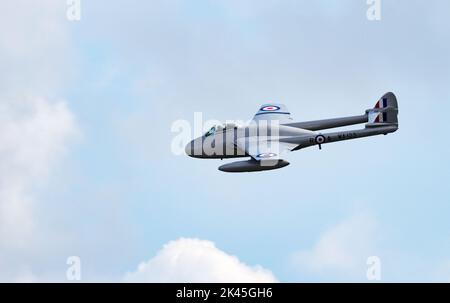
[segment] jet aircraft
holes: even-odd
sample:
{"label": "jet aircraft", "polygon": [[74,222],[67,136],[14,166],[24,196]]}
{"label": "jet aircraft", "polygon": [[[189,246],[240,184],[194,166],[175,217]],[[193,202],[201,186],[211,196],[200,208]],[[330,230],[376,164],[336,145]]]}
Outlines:
{"label": "jet aircraft", "polygon": [[[398,105],[396,96],[389,92],[376,102],[374,108],[367,110],[361,115],[303,122],[294,122],[289,111],[285,105],[272,103],[262,105],[251,121],[243,126],[232,123],[227,123],[213,127],[201,137],[193,140],[186,146],[185,151],[190,157],[205,159],[223,159],[249,157],[249,160],[234,162],[220,166],[219,170],[226,172],[248,172],[272,170],[284,167],[290,164],[283,158],[286,153],[317,145],[322,150],[322,145],[335,142],[378,135],[385,135],[398,131]],[[321,132],[325,130],[358,124],[365,124],[363,129],[327,132]]]}

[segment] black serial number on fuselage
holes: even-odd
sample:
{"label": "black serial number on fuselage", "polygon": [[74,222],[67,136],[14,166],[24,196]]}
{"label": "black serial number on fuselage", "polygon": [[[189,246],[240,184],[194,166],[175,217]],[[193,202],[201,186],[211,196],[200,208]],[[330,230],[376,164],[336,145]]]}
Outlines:
{"label": "black serial number on fuselage", "polygon": [[[328,143],[333,141],[334,140],[340,140],[356,138],[358,137],[358,134],[354,132],[349,132],[345,133],[341,133],[333,136],[324,136],[325,140],[324,143]],[[317,136],[315,137],[311,137],[308,141],[312,144],[316,144],[317,142]]]}
{"label": "black serial number on fuselage", "polygon": [[356,138],[357,136],[357,134],[353,132],[348,132],[350,133],[346,133],[338,134],[338,139],[343,139]]}

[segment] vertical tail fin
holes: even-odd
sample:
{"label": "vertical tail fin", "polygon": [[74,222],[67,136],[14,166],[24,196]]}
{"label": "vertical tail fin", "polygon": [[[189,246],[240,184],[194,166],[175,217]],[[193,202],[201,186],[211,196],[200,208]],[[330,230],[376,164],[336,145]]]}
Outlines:
{"label": "vertical tail fin", "polygon": [[396,96],[393,93],[389,92],[382,97],[376,104],[374,108],[366,111],[368,115],[368,122],[365,127],[394,126],[392,125],[398,126],[398,104]]}

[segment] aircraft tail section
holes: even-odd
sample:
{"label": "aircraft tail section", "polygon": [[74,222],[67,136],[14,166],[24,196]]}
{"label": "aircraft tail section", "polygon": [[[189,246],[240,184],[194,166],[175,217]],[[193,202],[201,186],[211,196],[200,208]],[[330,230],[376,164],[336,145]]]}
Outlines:
{"label": "aircraft tail section", "polygon": [[366,124],[366,128],[374,127],[387,126],[398,126],[398,104],[396,96],[390,92],[385,94],[381,99],[377,101],[374,108],[367,110],[368,118],[368,123]]}

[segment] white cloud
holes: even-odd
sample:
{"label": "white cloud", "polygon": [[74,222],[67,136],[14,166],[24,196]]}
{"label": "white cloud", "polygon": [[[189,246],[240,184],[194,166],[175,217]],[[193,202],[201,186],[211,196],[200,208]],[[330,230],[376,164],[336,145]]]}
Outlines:
{"label": "white cloud", "polygon": [[318,276],[353,278],[358,278],[365,279],[367,267],[366,262],[369,256],[377,255],[376,244],[376,223],[372,216],[365,214],[359,214],[341,222],[327,230],[322,234],[312,249],[299,251],[293,255],[293,262],[300,273],[311,273]]}
{"label": "white cloud", "polygon": [[39,280],[30,270],[26,269],[19,269],[18,271],[12,279],[12,282],[17,283],[35,283],[39,281]]}
{"label": "white cloud", "polygon": [[[77,132],[75,118],[65,101],[58,97],[70,72],[68,56],[69,52],[68,33],[65,17],[65,1],[42,0],[38,2],[19,0],[2,3],[0,13],[0,67],[0,155],[0,280],[13,281],[15,276],[19,280],[35,280],[33,273],[33,253],[36,248],[37,237],[41,231],[39,221],[46,218],[37,218],[37,210],[44,201],[38,201],[35,190],[45,182],[50,173],[64,154],[69,142]],[[46,233],[40,246],[47,247],[52,243],[52,236]]]}
{"label": "white cloud", "polygon": [[35,96],[56,95],[75,69],[75,64],[71,58],[71,52],[68,27],[69,23],[66,18],[65,13],[67,6],[65,1],[44,0],[39,1],[16,0],[18,1],[2,1],[0,15],[0,49],[1,53],[0,64],[2,68],[0,72],[0,92],[2,96],[8,95],[21,96],[28,94]]}
{"label": "white cloud", "polygon": [[135,272],[129,273],[125,276],[125,281],[130,282],[209,282],[214,283],[227,282],[242,282],[271,283],[277,281],[271,272],[259,266],[249,266],[243,263],[236,257],[228,254],[217,248],[213,242],[203,240],[182,238],[168,243],[157,254],[157,255],[148,261],[140,264]]}
{"label": "white cloud", "polygon": [[26,244],[33,229],[32,205],[30,192],[34,186],[47,175],[52,166],[64,152],[67,140],[76,132],[74,117],[67,107],[65,102],[50,102],[41,98],[30,98],[23,100],[3,100],[0,104],[0,155],[0,247],[7,243],[9,249],[18,244],[21,247]]}

